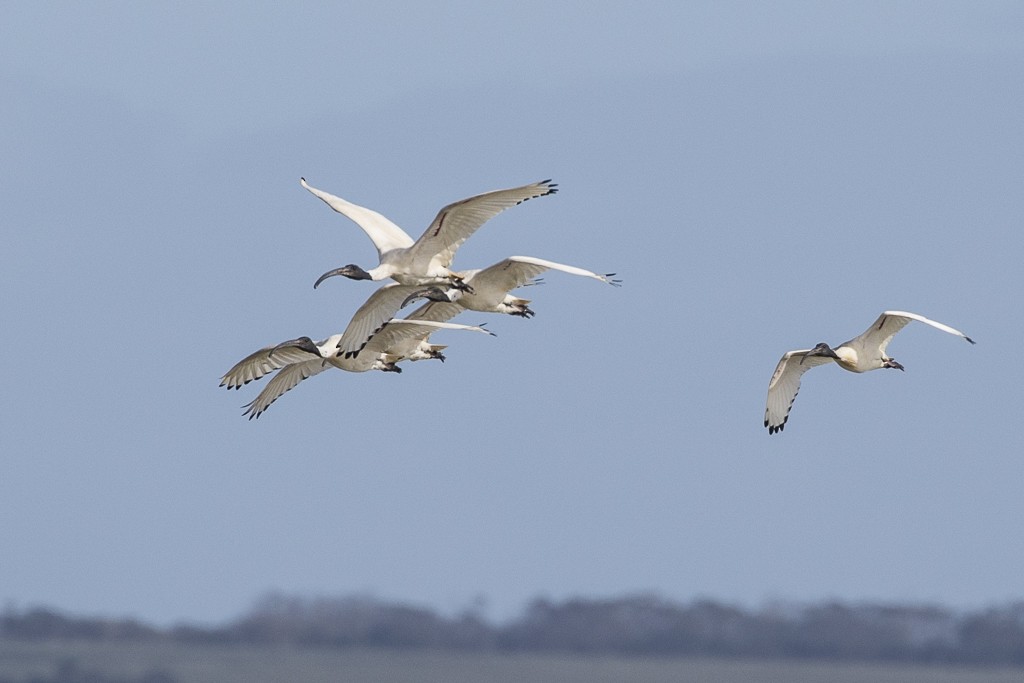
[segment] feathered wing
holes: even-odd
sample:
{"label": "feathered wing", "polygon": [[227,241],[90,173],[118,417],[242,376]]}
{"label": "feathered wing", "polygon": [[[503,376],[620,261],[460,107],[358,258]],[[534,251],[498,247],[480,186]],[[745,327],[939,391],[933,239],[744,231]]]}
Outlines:
{"label": "feathered wing", "polygon": [[378,288],[354,314],[341,336],[337,349],[343,358],[355,358],[375,334],[390,320],[397,314],[406,298],[420,287],[412,285],[403,285],[396,283],[390,283]]}
{"label": "feathered wing", "polygon": [[493,333],[481,327],[464,325],[453,323],[429,321],[425,320],[407,320],[399,319],[388,322],[381,331],[372,338],[363,351],[373,357],[408,339],[430,334],[439,329],[446,329],[472,331],[494,336]]}
{"label": "feathered wing", "polygon": [[244,406],[243,416],[248,415],[250,420],[254,418],[259,418],[262,413],[266,411],[271,404],[302,381],[323,371],[329,366],[326,360],[319,358],[312,358],[283,366],[275,376],[263,389],[254,400]]}
{"label": "feathered wing", "polygon": [[[311,359],[311,352],[295,347],[276,345],[271,345],[254,352],[237,363],[221,378],[220,386],[225,386],[229,389],[238,389],[243,385],[261,378],[265,375],[289,364]],[[330,340],[325,340],[316,344],[321,346]]]}
{"label": "feathered wing", "polygon": [[471,197],[448,205],[441,209],[433,221],[412,247],[412,252],[418,267],[426,270],[432,262],[446,268],[450,266],[456,251],[469,237],[487,221],[503,211],[530,199],[555,193],[558,185],[548,180],[519,187],[493,191]]}
{"label": "feathered wing", "polygon": [[378,252],[378,258],[382,257],[383,253],[399,248],[406,248],[411,246],[415,243],[408,234],[384,216],[377,212],[367,208],[356,205],[341,198],[308,185],[304,178],[300,178],[300,183],[304,188],[323,201],[335,211],[345,216],[357,224],[370,238]]}
{"label": "feathered wing", "polygon": [[809,349],[788,351],[780,360],[769,384],[764,424],[771,434],[782,431],[788,419],[789,413],[800,389],[801,377],[807,370],[834,361],[828,356],[807,356]]}
{"label": "feathered wing", "polygon": [[879,317],[866,331],[846,344],[848,345],[860,344],[869,347],[878,346],[881,355],[885,356],[887,346],[895,335],[911,321],[916,321],[924,323],[942,331],[961,337],[974,344],[973,340],[962,332],[946,325],[917,314],[901,311],[885,311]]}
{"label": "feathered wing", "polygon": [[495,288],[502,289],[507,292],[530,283],[536,277],[549,270],[556,270],[570,274],[592,278],[616,286],[620,284],[617,280],[610,279],[610,275],[601,275],[585,269],[527,256],[511,256],[476,273],[472,278],[472,282],[485,283],[485,288]]}
{"label": "feathered wing", "polygon": [[457,302],[429,302],[415,310],[405,318],[408,320],[422,320],[438,322],[445,322],[467,309]]}

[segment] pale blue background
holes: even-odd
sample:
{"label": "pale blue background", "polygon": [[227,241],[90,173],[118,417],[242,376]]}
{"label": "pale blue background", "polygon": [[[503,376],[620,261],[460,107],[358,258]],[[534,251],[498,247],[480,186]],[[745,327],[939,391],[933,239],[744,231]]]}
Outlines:
{"label": "pale blue background", "polygon": [[[19,3],[6,7],[0,27],[0,286],[5,377],[0,401],[0,600],[17,607],[45,604],[77,612],[214,622],[237,616],[267,589],[310,595],[362,592],[457,611],[485,595],[489,617],[507,617],[533,597],[608,596],[647,589],[681,601],[702,595],[752,606],[774,599],[933,601],[971,608],[1022,596],[1024,522],[1020,295],[1024,281],[1024,8],[1016,2],[665,2],[620,6],[547,2],[257,4]],[[485,226],[459,253],[456,266],[470,269],[519,253],[621,274],[621,290],[555,273],[533,290],[535,320],[468,314],[465,323],[487,321],[500,337],[447,333],[448,363],[418,363],[399,375],[325,373],[283,397],[260,421],[247,422],[239,409],[260,387],[227,393],[217,380],[236,360],[268,342],[338,332],[375,285],[336,279],[313,291],[319,273],[347,262],[374,265],[367,237],[298,186],[301,174],[319,187],[380,211],[417,236],[443,204],[483,191],[554,177],[563,192],[510,210]],[[785,433],[770,437],[762,425],[766,385],[782,352],[858,335],[887,307],[914,311],[965,330],[977,345],[913,324],[889,348],[908,370],[853,376],[831,366],[808,375]]]}

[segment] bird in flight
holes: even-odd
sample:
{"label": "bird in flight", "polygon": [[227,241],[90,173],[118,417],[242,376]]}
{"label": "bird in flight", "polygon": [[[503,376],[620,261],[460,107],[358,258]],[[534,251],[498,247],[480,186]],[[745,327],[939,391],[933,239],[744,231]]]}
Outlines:
{"label": "bird in flight", "polygon": [[449,270],[456,251],[469,237],[487,221],[506,209],[528,200],[557,192],[557,184],[547,180],[519,187],[488,192],[452,203],[442,208],[432,222],[416,241],[398,226],[376,211],[359,206],[311,186],[302,178],[302,186],[363,229],[377,249],[379,264],[370,270],[351,264],[327,271],[317,279],[314,288],[331,276],[342,275],[351,279],[377,281],[391,278],[402,284],[423,285],[444,284],[470,292],[472,288],[464,283],[462,274]]}
{"label": "bird in flight", "polygon": [[851,372],[860,373],[883,368],[904,370],[903,366],[893,358],[886,355],[886,349],[893,337],[911,321],[921,322],[940,330],[963,338],[972,344],[976,343],[971,338],[958,330],[920,315],[902,311],[885,311],[864,333],[834,348],[823,342],[818,344],[814,348],[790,351],[783,355],[770,381],[764,423],[770,434],[781,432],[784,428],[794,401],[799,391],[802,375],[809,369],[832,362]]}

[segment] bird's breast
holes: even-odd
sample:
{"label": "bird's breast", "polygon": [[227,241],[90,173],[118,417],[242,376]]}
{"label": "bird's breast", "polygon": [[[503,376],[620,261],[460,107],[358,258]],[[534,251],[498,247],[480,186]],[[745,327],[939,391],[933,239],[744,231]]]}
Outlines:
{"label": "bird's breast", "polygon": [[837,357],[836,362],[842,368],[848,371],[858,373],[866,370],[860,366],[858,355],[855,350],[845,346],[835,349]]}

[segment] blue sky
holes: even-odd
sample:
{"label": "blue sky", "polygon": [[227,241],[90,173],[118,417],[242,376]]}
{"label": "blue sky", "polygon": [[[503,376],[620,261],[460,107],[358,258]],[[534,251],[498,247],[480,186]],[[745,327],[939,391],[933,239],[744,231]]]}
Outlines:
{"label": "blue sky", "polygon": [[[9,10],[0,30],[0,191],[6,240],[0,256],[7,380],[0,402],[0,601],[157,620],[219,621],[239,614],[264,590],[334,595],[360,591],[456,611],[485,595],[492,616],[510,615],[532,597],[604,596],[649,589],[679,600],[703,595],[753,606],[772,599],[908,600],[974,606],[1021,597],[1024,459],[1017,351],[1024,330],[1014,302],[1022,287],[1024,12],[1017,3],[651,3],[629,9],[500,2],[351,8],[329,3],[294,6],[23,3]],[[374,251],[361,231],[300,188],[298,178],[378,211],[417,236],[443,204],[481,192],[554,177],[563,191],[508,211],[484,226],[460,251],[455,266],[473,269],[519,253],[620,274],[622,289],[555,273],[530,293],[536,319],[466,314],[463,323],[487,322],[499,337],[446,333],[448,362],[410,365],[402,375],[324,373],[280,399],[259,422],[240,417],[259,387],[227,393],[217,380],[235,361],[267,343],[339,332],[375,285],[336,279],[313,291],[316,276],[346,262],[372,265]],[[783,351],[855,337],[885,309],[911,310],[964,330],[978,346],[911,324],[889,347],[908,371],[851,375],[831,366],[808,374],[784,434],[769,437],[762,423],[767,382]]]}

